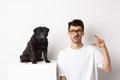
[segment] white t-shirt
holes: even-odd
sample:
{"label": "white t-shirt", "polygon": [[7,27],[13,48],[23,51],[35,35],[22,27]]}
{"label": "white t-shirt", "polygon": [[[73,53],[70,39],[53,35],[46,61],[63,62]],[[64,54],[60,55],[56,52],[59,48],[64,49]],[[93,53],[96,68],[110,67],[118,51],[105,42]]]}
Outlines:
{"label": "white t-shirt", "polygon": [[102,68],[103,62],[103,55],[101,53],[96,47],[88,45],[85,45],[80,48],[81,49],[75,50],[70,47],[66,48],[65,50],[61,51],[58,57],[57,63],[58,65],[57,64],[58,68],[58,76],[66,76],[67,80],[98,80],[97,68],[100,67],[98,68]]}

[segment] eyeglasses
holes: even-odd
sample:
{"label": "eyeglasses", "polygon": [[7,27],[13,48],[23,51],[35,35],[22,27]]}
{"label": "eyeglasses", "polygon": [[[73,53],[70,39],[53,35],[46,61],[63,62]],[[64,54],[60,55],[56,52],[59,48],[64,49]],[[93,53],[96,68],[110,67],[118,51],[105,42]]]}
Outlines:
{"label": "eyeglasses", "polygon": [[73,36],[75,33],[80,34],[81,34],[82,30],[78,29],[80,30],[69,30],[69,31]]}

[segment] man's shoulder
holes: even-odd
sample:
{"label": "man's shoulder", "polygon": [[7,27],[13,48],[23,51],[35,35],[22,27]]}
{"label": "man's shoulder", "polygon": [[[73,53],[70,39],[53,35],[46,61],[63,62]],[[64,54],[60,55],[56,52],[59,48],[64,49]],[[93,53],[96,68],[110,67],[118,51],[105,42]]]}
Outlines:
{"label": "man's shoulder", "polygon": [[87,50],[85,49],[90,50],[96,50],[98,48],[96,46],[90,45],[84,45],[84,49]]}
{"label": "man's shoulder", "polygon": [[59,56],[65,56],[68,52],[69,54],[70,48],[69,47],[63,49],[59,52]]}
{"label": "man's shoulder", "polygon": [[93,45],[87,45],[86,47],[88,51],[96,52],[97,51],[98,53],[99,49],[99,48]]}
{"label": "man's shoulder", "polygon": [[95,48],[95,46],[91,45],[84,45],[85,48]]}
{"label": "man's shoulder", "polygon": [[71,49],[68,47],[66,48],[61,50],[59,53],[65,53]]}
{"label": "man's shoulder", "polygon": [[62,60],[66,57],[66,52],[68,48],[64,48],[66,49],[61,50],[58,55],[57,60],[58,62]]}

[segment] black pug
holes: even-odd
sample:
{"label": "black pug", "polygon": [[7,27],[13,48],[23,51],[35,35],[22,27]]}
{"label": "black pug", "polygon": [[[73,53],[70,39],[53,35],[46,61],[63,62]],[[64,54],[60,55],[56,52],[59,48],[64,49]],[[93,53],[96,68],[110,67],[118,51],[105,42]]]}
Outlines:
{"label": "black pug", "polygon": [[45,27],[38,27],[33,30],[34,33],[31,38],[27,45],[26,49],[24,50],[22,55],[20,55],[20,58],[21,62],[32,62],[34,64],[38,63],[36,62],[39,61],[43,61],[42,56],[42,52],[46,63],[50,63],[50,62],[47,57],[47,53],[48,41],[47,37],[48,35],[49,29]]}

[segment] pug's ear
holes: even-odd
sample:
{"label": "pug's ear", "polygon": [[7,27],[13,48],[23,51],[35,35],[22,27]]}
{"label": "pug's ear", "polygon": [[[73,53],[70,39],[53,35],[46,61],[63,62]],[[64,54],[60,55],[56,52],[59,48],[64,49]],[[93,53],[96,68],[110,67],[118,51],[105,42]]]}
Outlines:
{"label": "pug's ear", "polygon": [[49,28],[46,28],[47,32],[49,32]]}
{"label": "pug's ear", "polygon": [[35,34],[37,30],[37,29],[41,28],[39,27],[35,28],[33,31]]}
{"label": "pug's ear", "polygon": [[35,33],[36,32],[36,28],[32,31]]}

